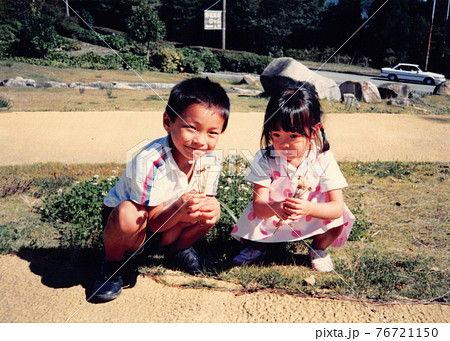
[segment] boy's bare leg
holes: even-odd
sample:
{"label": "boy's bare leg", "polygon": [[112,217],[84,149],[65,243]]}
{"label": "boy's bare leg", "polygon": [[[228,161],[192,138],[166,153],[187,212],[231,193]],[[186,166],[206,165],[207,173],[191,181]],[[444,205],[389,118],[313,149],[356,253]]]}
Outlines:
{"label": "boy's bare leg", "polygon": [[135,251],[144,243],[146,236],[147,221],[148,215],[147,210],[145,206],[139,205],[131,201],[124,201],[112,211],[109,217],[108,222],[104,230],[104,243],[106,255],[106,260],[111,261],[121,261],[125,252],[128,251]]}
{"label": "boy's bare leg", "polygon": [[191,223],[180,223],[175,226],[169,230],[163,232],[163,236],[162,238],[161,245],[164,246],[170,245],[169,249],[173,252],[180,250],[185,249],[189,247],[196,241],[202,237],[211,230],[214,224],[198,223],[193,224]]}
{"label": "boy's bare leg", "polygon": [[313,237],[313,242],[311,245],[311,247],[317,250],[325,250],[338,238],[341,233],[343,229],[343,225],[333,228],[322,234],[317,235]]}

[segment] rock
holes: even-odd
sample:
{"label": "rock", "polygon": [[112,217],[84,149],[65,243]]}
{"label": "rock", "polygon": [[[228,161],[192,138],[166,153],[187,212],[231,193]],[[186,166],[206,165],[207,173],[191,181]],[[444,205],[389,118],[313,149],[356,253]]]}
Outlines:
{"label": "rock", "polygon": [[310,70],[305,66],[292,58],[282,57],[273,60],[265,69],[260,78],[261,83],[266,93],[270,95],[281,90],[289,85],[308,82],[314,86],[320,99],[326,98],[329,100],[338,100],[341,98],[341,94],[334,80],[321,76]]}
{"label": "rock", "polygon": [[254,76],[249,75],[245,75],[240,82],[240,84],[257,85],[257,81]]}
{"label": "rock", "polygon": [[67,84],[63,83],[56,82],[52,81],[37,81],[39,82],[35,82],[35,87],[38,88],[55,88],[68,87]]}
{"label": "rock", "polygon": [[357,99],[364,102],[369,103],[380,102],[381,98],[380,94],[376,86],[372,82],[360,81],[346,81],[339,86],[342,96],[342,100],[345,93],[354,94]]}
{"label": "rock", "polygon": [[30,79],[25,79],[19,76],[20,77],[17,77],[9,79],[3,81],[3,85],[9,87],[35,87],[36,82],[34,80]]}
{"label": "rock", "polygon": [[83,84],[85,83],[79,82],[70,82],[72,83],[68,83],[68,87],[71,88],[78,88],[86,86]]}
{"label": "rock", "polygon": [[387,99],[401,97],[406,98],[410,96],[411,90],[410,86],[405,84],[384,83],[380,85],[379,84],[378,89],[379,93],[382,99]]}
{"label": "rock", "polygon": [[408,98],[392,98],[385,102],[389,105],[395,105],[399,106],[408,107],[410,104],[410,102]]}
{"label": "rock", "polygon": [[430,106],[430,104],[424,101],[421,96],[414,92],[411,92],[408,97],[410,100],[411,101],[422,105],[429,106]]}
{"label": "rock", "polygon": [[354,94],[346,93],[344,94],[343,95],[343,102],[344,102],[346,107],[351,107],[353,106],[357,108],[358,110],[360,107],[360,105]]}
{"label": "rock", "polygon": [[444,82],[435,87],[435,88],[433,92],[434,95],[439,95],[450,96],[450,80],[448,80]]}
{"label": "rock", "polygon": [[314,286],[316,282],[316,280],[314,276],[315,275],[311,275],[303,279],[304,282],[312,286]]}
{"label": "rock", "polygon": [[112,83],[108,82],[105,82],[98,81],[94,82],[90,82],[86,84],[86,88],[103,89],[108,89],[112,87]]}
{"label": "rock", "polygon": [[258,90],[243,89],[234,87],[230,87],[232,88],[226,90],[227,93],[236,93],[241,95],[250,96],[260,96],[262,93],[262,91]]}

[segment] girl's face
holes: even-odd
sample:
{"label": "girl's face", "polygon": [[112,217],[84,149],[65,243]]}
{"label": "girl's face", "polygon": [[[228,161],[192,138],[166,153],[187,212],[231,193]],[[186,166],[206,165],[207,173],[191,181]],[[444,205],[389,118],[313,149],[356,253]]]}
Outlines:
{"label": "girl's face", "polygon": [[[274,148],[281,157],[296,167],[299,166],[302,159],[306,152],[310,149],[311,141],[315,136],[315,134],[313,131],[310,138],[304,136],[297,132],[288,132],[284,131],[280,126],[278,130],[274,130],[270,132],[272,143]],[[320,129],[320,126],[317,127]]]}

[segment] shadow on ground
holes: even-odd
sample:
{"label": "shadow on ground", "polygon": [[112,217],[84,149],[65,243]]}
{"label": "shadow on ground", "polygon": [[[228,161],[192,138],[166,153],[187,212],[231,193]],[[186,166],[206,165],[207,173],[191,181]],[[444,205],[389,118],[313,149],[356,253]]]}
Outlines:
{"label": "shadow on ground", "polygon": [[[35,274],[41,277],[41,283],[49,287],[57,289],[64,288],[68,288],[80,285],[85,289],[87,301],[92,294],[91,289],[99,270],[100,265],[103,257],[103,251],[95,249],[42,248],[38,249],[28,248],[22,248],[16,255],[29,262],[30,270]],[[166,264],[162,255],[146,254],[133,257],[126,265],[126,269],[124,277],[124,287],[132,288],[135,285],[139,274],[138,270],[140,266],[145,266],[154,267],[163,265],[166,268],[176,270],[176,267]],[[309,258],[305,255],[294,254],[278,247],[270,247],[266,259],[260,263],[260,266],[270,266],[274,264],[287,265],[308,266]],[[231,260],[235,255],[233,251],[232,256],[224,258],[218,257],[213,261],[215,275],[219,272],[228,270],[232,267]],[[91,303],[95,303],[91,299]]]}

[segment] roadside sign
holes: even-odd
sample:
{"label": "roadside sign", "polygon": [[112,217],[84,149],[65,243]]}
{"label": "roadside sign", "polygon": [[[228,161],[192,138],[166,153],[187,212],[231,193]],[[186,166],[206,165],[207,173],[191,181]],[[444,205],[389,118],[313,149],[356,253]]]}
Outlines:
{"label": "roadside sign", "polygon": [[217,10],[205,10],[204,13],[204,29],[207,30],[222,30],[222,15],[223,11]]}

